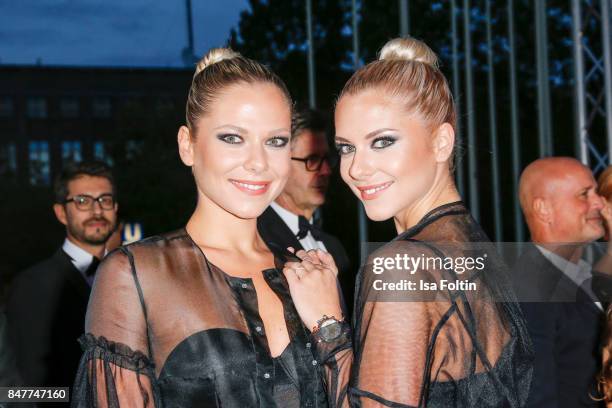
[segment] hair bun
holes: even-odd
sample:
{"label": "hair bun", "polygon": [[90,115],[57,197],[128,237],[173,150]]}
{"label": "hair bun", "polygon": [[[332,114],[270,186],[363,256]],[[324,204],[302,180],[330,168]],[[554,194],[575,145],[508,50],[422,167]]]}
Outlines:
{"label": "hair bun", "polygon": [[379,60],[394,60],[415,61],[430,65],[435,68],[438,68],[438,58],[434,52],[422,41],[409,37],[403,38],[396,38],[389,41],[384,45],[379,54]]}
{"label": "hair bun", "polygon": [[196,66],[196,70],[194,75],[198,74],[207,67],[224,60],[240,57],[241,55],[229,48],[213,48],[208,51],[206,55],[199,60]]}

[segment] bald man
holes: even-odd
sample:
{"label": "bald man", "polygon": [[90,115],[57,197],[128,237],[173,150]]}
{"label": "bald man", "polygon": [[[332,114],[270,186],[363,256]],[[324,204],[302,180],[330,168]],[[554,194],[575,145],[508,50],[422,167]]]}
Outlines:
{"label": "bald man", "polygon": [[604,233],[601,211],[604,207],[603,199],[596,193],[597,185],[590,170],[574,158],[552,157],[537,160],[528,166],[521,176],[519,188],[520,202],[531,236],[532,241],[513,268],[515,286],[533,343],[535,352],[534,375],[528,403],[529,407],[547,408],[572,407],[597,407],[604,406],[590,397],[597,395],[595,385],[600,359],[598,348],[604,309],[591,288],[592,271],[590,265],[581,259],[586,245],[602,237]]}

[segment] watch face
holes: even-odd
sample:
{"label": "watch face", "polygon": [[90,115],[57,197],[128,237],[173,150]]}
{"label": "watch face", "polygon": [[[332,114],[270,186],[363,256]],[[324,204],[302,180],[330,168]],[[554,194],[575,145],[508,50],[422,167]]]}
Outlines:
{"label": "watch face", "polygon": [[326,342],[332,341],[337,339],[341,335],[342,331],[341,324],[337,321],[320,328],[319,334],[322,340]]}

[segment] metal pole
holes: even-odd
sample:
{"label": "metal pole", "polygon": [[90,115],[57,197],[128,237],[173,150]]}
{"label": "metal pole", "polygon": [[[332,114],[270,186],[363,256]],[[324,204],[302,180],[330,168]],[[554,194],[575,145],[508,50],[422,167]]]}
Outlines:
{"label": "metal pole", "polygon": [[513,184],[514,198],[514,221],[515,239],[518,243],[525,241],[525,233],[519,199],[518,184],[521,171],[521,149],[519,129],[518,100],[516,73],[516,61],[515,46],[513,0],[509,0],[507,8],[508,18],[509,55],[510,71],[510,88],[511,112],[512,159]]}
{"label": "metal pole", "polygon": [[541,157],[553,155],[551,129],[550,100],[548,64],[547,37],[546,4],[546,0],[539,0],[534,2],[535,6],[536,38],[536,52],[537,74],[538,86],[537,90],[538,100],[538,105],[539,147]]}
{"label": "metal pole", "polygon": [[353,66],[355,71],[359,69],[360,67],[359,41],[358,25],[357,16],[357,11],[356,0],[352,0],[352,31],[353,37],[352,35],[353,45]]}
{"label": "metal pole", "polygon": [[612,1],[608,0],[600,0],[601,8],[602,34],[602,42],[604,66],[604,85],[607,131],[608,155],[608,163],[612,164],[612,56],[610,22],[610,9],[612,6]]}
{"label": "metal pole", "polygon": [[[362,203],[358,201],[358,215],[359,237],[359,241],[360,245],[359,250],[360,258],[360,262],[364,261],[367,254],[365,246],[368,240],[368,226],[366,214]],[[356,70],[360,68],[359,43],[358,29],[357,12],[356,0],[352,0],[352,22],[353,44],[353,59],[354,69]]]}
{"label": "metal pole", "polygon": [[182,51],[182,57],[184,65],[188,67],[192,67],[197,61],[199,59],[195,57],[194,50],[193,24],[192,19],[192,7],[191,0],[186,0],[185,4],[186,10],[186,18],[188,39],[188,43],[186,47]]}
{"label": "metal pole", "polygon": [[585,94],[584,71],[584,64],[582,48],[582,25],[580,0],[572,0],[572,31],[573,43],[574,65],[574,86],[575,118],[576,125],[575,136],[575,142],[576,152],[581,162],[589,167],[589,160],[586,142],[587,133],[586,124],[586,107]]}
{"label": "metal pole", "polygon": [[399,0],[399,7],[400,29],[400,36],[405,37],[409,35],[409,9],[408,0]]}
{"label": "metal pole", "polygon": [[456,0],[451,0],[451,16],[452,38],[452,59],[453,81],[453,93],[456,111],[456,152],[460,152],[455,157],[455,165],[457,181],[457,185],[459,193],[463,197],[465,193],[464,178],[465,178],[464,173],[463,161],[460,153],[463,146],[461,112],[460,81],[458,41],[457,14]]}
{"label": "metal pole", "polygon": [[193,30],[192,17],[192,11],[191,0],[186,0],[187,20],[188,28],[188,47],[192,54],[193,56],[194,50]]}
{"label": "metal pole", "polygon": [[473,90],[472,67],[472,57],[470,25],[470,0],[463,0],[464,28],[465,58],[466,83],[467,115],[468,147],[469,181],[469,187],[470,199],[469,204],[473,217],[478,221],[480,217],[479,202],[479,193],[477,173],[476,146],[475,115]]}
{"label": "metal pole", "polygon": [[311,0],[306,0],[306,26],[307,30],[308,52],[308,78],[309,100],[309,105],[312,109],[316,107],[315,73],[314,70],[314,48],[312,32],[312,9]]}
{"label": "metal pole", "polygon": [[487,48],[488,82],[489,118],[490,137],[492,174],[493,194],[493,205],[495,232],[495,239],[498,243],[502,241],[503,233],[503,228],[501,208],[499,172],[499,164],[497,140],[496,96],[495,93],[495,83],[493,55],[493,44],[491,28],[491,0],[486,0],[486,26]]}

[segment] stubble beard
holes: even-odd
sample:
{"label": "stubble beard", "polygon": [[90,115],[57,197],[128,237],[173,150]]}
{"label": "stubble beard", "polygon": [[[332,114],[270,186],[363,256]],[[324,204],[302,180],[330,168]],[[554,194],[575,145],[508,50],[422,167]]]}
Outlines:
{"label": "stubble beard", "polygon": [[75,225],[71,223],[68,224],[70,234],[80,241],[89,245],[100,245],[105,244],[112,234],[114,230],[114,227],[110,221],[103,217],[94,220],[102,220],[107,223],[108,227],[105,232],[102,228],[98,227],[91,233],[86,232],[86,224],[93,219],[88,219],[79,225]]}

